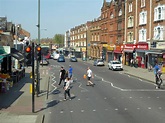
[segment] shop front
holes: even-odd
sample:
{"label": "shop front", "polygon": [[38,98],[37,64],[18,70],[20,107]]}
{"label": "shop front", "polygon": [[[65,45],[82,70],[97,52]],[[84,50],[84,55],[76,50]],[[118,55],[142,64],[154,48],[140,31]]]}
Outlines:
{"label": "shop front", "polygon": [[135,52],[136,50],[135,54],[136,52],[136,58],[138,62],[138,67],[145,68],[147,68],[147,60],[148,60],[146,55],[145,52],[149,50],[149,48],[148,43],[142,42],[144,43],[140,42],[142,43],[137,43],[136,46]]}
{"label": "shop front", "polygon": [[0,93],[2,93],[6,92],[9,88],[12,82],[11,79],[11,75],[10,77],[11,73],[11,61],[10,50],[10,46],[0,46]]}
{"label": "shop front", "polygon": [[114,60],[120,60],[118,61],[122,62],[121,57],[122,59],[122,48],[121,47],[123,46],[118,45],[116,46],[115,47],[113,53],[114,51]]}
{"label": "shop front", "polygon": [[24,57],[23,54],[14,48],[11,48],[11,54],[10,52],[12,63],[12,74],[13,82],[15,83],[21,80],[25,75],[24,61]]}
{"label": "shop front", "polygon": [[123,63],[126,65],[130,66],[131,64],[131,59],[136,59],[135,52],[136,45],[134,44],[127,44],[123,45],[123,55],[124,59],[123,57]]}
{"label": "shop front", "polygon": [[114,51],[113,53],[114,49],[114,45],[110,44],[112,45],[107,45],[106,48],[106,54],[107,52],[106,58],[107,60],[106,61],[108,62],[112,60],[114,60]]}
{"label": "shop front", "polygon": [[146,51],[146,54],[148,61],[147,60],[148,64],[147,62],[148,67],[154,67],[155,63],[161,64],[163,67],[164,70],[165,68],[165,42],[156,42],[156,46],[155,47],[150,49],[151,50]]}

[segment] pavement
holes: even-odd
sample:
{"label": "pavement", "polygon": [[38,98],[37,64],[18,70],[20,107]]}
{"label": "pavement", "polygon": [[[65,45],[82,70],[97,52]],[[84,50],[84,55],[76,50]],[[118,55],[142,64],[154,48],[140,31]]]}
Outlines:
{"label": "pavement", "polygon": [[42,123],[42,116],[40,115],[43,110],[44,108],[45,110],[45,105],[44,103],[46,99],[47,91],[47,87],[49,75],[48,72],[48,67],[46,66],[42,67],[40,67],[41,78],[40,83],[40,92],[41,92],[37,97],[35,94],[34,105],[34,114],[32,111],[32,95],[30,92],[30,84],[32,83],[32,79],[30,79],[30,74],[29,74],[32,70],[32,68],[30,67],[26,68],[25,73],[26,71],[25,77],[17,83],[13,85],[13,86],[10,90],[5,93],[0,93],[0,123]]}
{"label": "pavement", "polygon": [[[47,87],[49,79],[49,75],[48,70],[49,72],[49,67],[47,66],[43,66],[45,67],[40,67],[40,73],[41,77],[40,84],[40,88],[41,94],[37,97],[36,95],[35,98],[35,105],[34,107],[35,111],[36,112],[32,113],[32,94],[30,94],[30,85],[32,81],[30,78],[30,74],[28,74],[32,71],[31,67],[27,68],[26,69],[26,75],[22,80],[15,84],[14,85],[10,90],[5,93],[1,93],[0,96],[0,123],[43,123],[44,116],[42,115],[44,110],[47,107],[45,106],[47,91]],[[153,72],[149,72],[147,69],[130,67],[131,66],[125,66],[124,64],[124,70],[120,72],[122,72],[125,74],[136,77],[140,79],[146,80],[154,83],[155,77],[154,79],[154,74]],[[165,74],[162,75],[163,80],[165,80]],[[90,61],[86,61],[92,64],[93,62],[91,59]],[[105,61],[105,66],[106,68],[107,64]]]}

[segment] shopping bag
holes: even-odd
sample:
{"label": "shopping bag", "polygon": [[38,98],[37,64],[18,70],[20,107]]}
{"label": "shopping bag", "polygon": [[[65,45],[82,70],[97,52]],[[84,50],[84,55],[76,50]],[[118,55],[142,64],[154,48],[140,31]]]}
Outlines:
{"label": "shopping bag", "polygon": [[83,78],[86,79],[86,74],[84,74]]}

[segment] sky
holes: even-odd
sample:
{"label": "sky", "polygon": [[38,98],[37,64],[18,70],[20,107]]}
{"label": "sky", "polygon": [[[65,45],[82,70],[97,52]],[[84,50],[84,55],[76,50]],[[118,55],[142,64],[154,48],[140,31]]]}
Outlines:
{"label": "sky", "polygon": [[[101,8],[103,4],[103,0],[40,0],[40,25],[41,30],[40,32],[41,38],[53,38],[55,34],[65,34],[66,31],[74,27],[85,23],[94,19],[95,18],[99,17],[101,13]],[[7,21],[16,24],[21,24],[22,28],[31,33],[31,39],[35,39],[38,38],[38,29],[36,25],[38,24],[38,0],[0,0],[0,17],[7,17]]]}

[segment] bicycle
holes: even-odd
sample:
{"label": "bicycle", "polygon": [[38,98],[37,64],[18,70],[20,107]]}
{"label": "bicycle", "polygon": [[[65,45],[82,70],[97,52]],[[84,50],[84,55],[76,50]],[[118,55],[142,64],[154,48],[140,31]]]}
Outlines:
{"label": "bicycle", "polygon": [[160,86],[161,86],[163,82],[162,77],[161,79],[162,73],[161,72],[157,72],[156,77],[156,89],[158,89],[159,88],[160,90]]}

